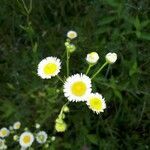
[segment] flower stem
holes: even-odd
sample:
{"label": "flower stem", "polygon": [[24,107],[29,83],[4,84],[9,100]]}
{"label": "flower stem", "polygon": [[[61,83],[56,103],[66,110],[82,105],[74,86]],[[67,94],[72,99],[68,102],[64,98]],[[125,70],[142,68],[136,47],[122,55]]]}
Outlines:
{"label": "flower stem", "polygon": [[68,105],[69,103],[69,101],[67,101],[62,107],[60,112],[58,116],[61,117],[62,117],[62,114],[64,110],[64,107]]}
{"label": "flower stem", "polygon": [[92,66],[93,65],[89,65],[87,71],[86,72],[86,76],[88,74]]}
{"label": "flower stem", "polygon": [[58,75],[57,74],[57,78],[63,83],[64,83],[63,79]]}
{"label": "flower stem", "polygon": [[68,50],[66,50],[67,52],[67,59],[66,63],[67,69],[67,78],[69,75],[69,62],[70,54]]}
{"label": "flower stem", "polygon": [[92,79],[94,79],[100,72],[108,63],[106,61],[98,70],[91,78]]}

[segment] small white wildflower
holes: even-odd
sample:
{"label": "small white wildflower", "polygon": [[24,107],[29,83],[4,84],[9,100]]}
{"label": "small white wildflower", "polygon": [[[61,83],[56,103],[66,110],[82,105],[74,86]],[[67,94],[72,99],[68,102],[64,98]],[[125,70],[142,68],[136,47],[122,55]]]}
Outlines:
{"label": "small white wildflower", "polygon": [[92,64],[96,64],[99,59],[99,55],[95,52],[90,52],[92,53],[87,54],[86,60],[89,64],[94,65]]}
{"label": "small white wildflower", "polygon": [[117,58],[117,54],[115,53],[108,53],[105,57],[106,61],[110,64],[112,64],[116,62]]}
{"label": "small white wildflower", "polygon": [[7,128],[4,127],[0,129],[0,137],[4,138],[5,137],[9,136],[10,132]]}
{"label": "small white wildflower", "polygon": [[45,143],[48,137],[46,132],[45,131],[41,131],[37,133],[36,138],[37,142],[41,144]]}
{"label": "small white wildflower", "polygon": [[14,123],[13,128],[16,130],[20,129],[21,125],[22,124],[18,121]]}
{"label": "small white wildflower", "polygon": [[59,59],[55,57],[48,57],[44,59],[38,64],[38,74],[41,78],[46,79],[50,79],[50,78],[55,76],[58,75],[59,71],[60,72],[61,67],[61,63],[60,59]]}
{"label": "small white wildflower", "polygon": [[32,144],[34,140],[34,136],[33,135],[31,132],[25,131],[26,132],[22,133],[19,139],[19,144],[20,142],[21,147],[26,148],[30,147]]}
{"label": "small white wildflower", "polygon": [[67,36],[68,38],[73,39],[77,37],[77,33],[74,31],[68,31]]}
{"label": "small white wildflower", "polygon": [[86,100],[88,96],[91,92],[92,89],[91,88],[92,84],[91,86],[91,80],[87,75],[81,74],[76,74],[74,75],[73,75],[67,78],[65,84],[64,82],[64,87],[63,92],[64,90],[64,96],[70,101],[77,102],[82,101],[86,101]]}

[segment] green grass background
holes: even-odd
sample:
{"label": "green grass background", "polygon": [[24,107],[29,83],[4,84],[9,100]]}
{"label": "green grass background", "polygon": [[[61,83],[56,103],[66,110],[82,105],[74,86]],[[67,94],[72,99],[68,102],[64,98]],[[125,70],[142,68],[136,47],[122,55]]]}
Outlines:
{"label": "green grass background", "polygon": [[[0,0],[0,127],[7,126],[18,120],[22,122],[23,126],[32,129],[36,122],[42,123],[42,129],[46,130],[50,135],[56,135],[56,140],[50,148],[52,150],[140,150],[146,150],[150,149],[149,143],[150,141],[150,111],[149,107],[150,93],[150,0],[33,0],[32,10],[30,15],[27,17],[22,5],[15,0]],[[62,59],[63,65],[60,75],[66,72],[65,65],[65,49],[64,44],[67,31],[71,29],[77,31],[79,37],[75,41],[77,48],[76,52],[72,54],[71,63],[71,74],[80,72],[84,73],[87,67],[85,60],[86,54],[92,51],[97,51],[100,56],[100,63],[105,62],[104,57],[109,51],[118,53],[118,59],[116,63],[104,69],[100,75],[93,81],[94,90],[100,92],[105,97],[107,105],[106,111],[99,115],[94,114],[87,106],[81,103],[73,103],[69,104],[70,112],[66,117],[66,121],[68,125],[68,130],[63,134],[54,133],[54,126],[55,120],[61,108],[65,101],[61,90],[58,94],[57,89],[61,84],[57,79],[45,80],[40,79],[37,75],[37,65],[40,60],[48,56],[56,56]],[[9,150],[17,150],[16,143],[9,141]],[[100,64],[92,68],[90,75],[99,67]],[[26,3],[29,7],[29,0],[25,0]]]}

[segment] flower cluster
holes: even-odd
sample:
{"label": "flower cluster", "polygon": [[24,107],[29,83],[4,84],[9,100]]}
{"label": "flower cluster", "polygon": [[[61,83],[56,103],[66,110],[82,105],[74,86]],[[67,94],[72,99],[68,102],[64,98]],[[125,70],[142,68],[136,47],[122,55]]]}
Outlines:
{"label": "flower cluster", "polygon": [[69,61],[72,53],[76,50],[76,46],[73,44],[73,40],[77,37],[77,33],[74,31],[69,31],[67,34],[67,38],[65,43],[66,51],[66,57],[67,55],[66,61],[66,65],[67,71],[66,75],[62,78],[58,75],[60,71],[61,67],[61,63],[60,59],[51,56],[44,59],[39,63],[38,68],[38,74],[41,78],[45,79],[49,79],[52,77],[57,76],[59,80],[63,81],[63,87],[64,97],[66,97],[68,101],[62,108],[56,120],[55,129],[59,132],[63,132],[67,129],[67,125],[64,120],[65,116],[65,113],[64,108],[68,106],[68,102],[86,102],[87,105],[90,109],[98,114],[101,112],[103,112],[106,107],[105,99],[103,98],[101,94],[96,92],[92,93],[92,79],[94,79],[107,64],[114,64],[117,59],[117,55],[118,54],[109,52],[111,53],[106,54],[105,59],[105,63],[91,76],[93,77],[89,77],[88,74],[91,68],[92,67],[98,62],[99,58],[99,56],[97,52],[92,52],[88,54],[87,53],[86,60],[89,66],[86,72],[87,73],[74,74],[70,76],[68,75],[70,74],[69,69]]}
{"label": "flower cluster", "polygon": [[35,126],[35,130],[36,131],[32,132],[27,128],[23,128],[23,130],[21,130],[21,122],[18,121],[13,124],[13,125],[8,128],[4,127],[0,129],[0,150],[4,150],[10,147],[8,146],[7,145],[7,137],[12,137],[12,139],[16,142],[20,144],[21,150],[25,150],[29,148],[30,147],[32,147],[34,142],[36,141],[39,145],[39,147],[47,148],[47,150],[49,146],[54,140],[55,142],[55,136],[48,136],[48,134],[44,131],[40,129],[40,124],[36,124]]}

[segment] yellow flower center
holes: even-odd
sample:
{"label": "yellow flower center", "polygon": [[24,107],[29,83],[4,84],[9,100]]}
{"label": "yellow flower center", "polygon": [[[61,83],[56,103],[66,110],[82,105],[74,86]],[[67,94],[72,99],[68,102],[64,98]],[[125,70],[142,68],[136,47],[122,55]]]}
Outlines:
{"label": "yellow flower center", "polygon": [[74,94],[76,96],[83,96],[85,93],[87,88],[85,83],[81,81],[76,81],[78,82],[73,83],[71,88],[72,94]]}
{"label": "yellow flower center", "polygon": [[56,64],[52,63],[49,63],[45,65],[44,69],[44,73],[47,75],[51,75],[55,73],[57,69],[58,68]]}
{"label": "yellow flower center", "polygon": [[19,127],[20,129],[20,124],[19,123],[14,126],[18,129]]}
{"label": "yellow flower center", "polygon": [[98,98],[91,98],[90,101],[90,108],[98,111],[102,109],[102,103],[100,99]]}
{"label": "yellow flower center", "polygon": [[31,138],[29,135],[27,135],[23,137],[23,141],[26,145],[27,144],[30,142]]}
{"label": "yellow flower center", "polygon": [[74,33],[70,33],[69,36],[70,38],[74,38],[75,36],[75,34]]}
{"label": "yellow flower center", "polygon": [[6,131],[5,129],[1,131],[1,133],[3,136],[7,135],[7,129]]}

